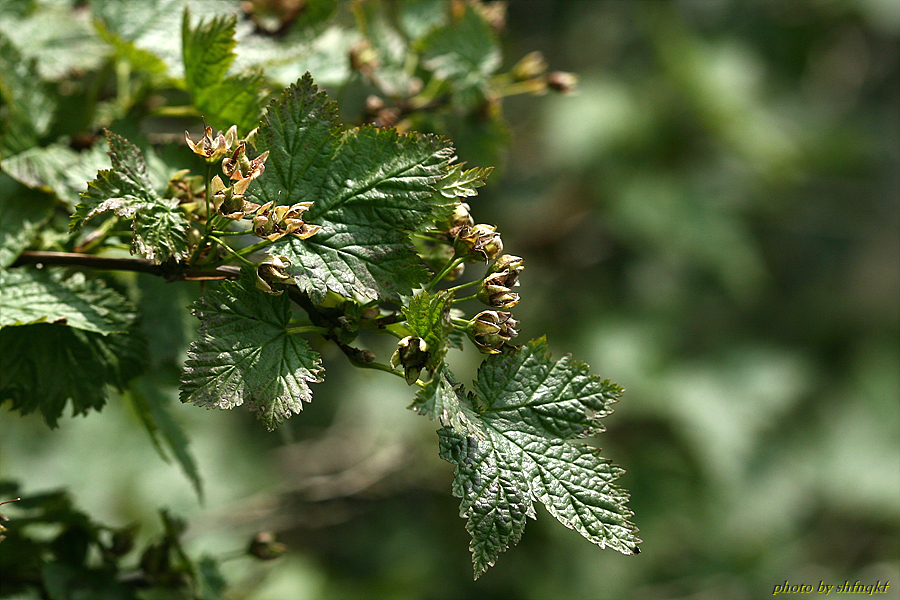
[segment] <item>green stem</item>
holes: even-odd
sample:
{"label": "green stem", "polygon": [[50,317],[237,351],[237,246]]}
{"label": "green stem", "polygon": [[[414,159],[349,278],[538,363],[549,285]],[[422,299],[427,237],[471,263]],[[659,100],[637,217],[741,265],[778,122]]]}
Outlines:
{"label": "green stem", "polygon": [[432,280],[425,290],[431,292],[435,285],[439,282],[449,273],[465,260],[465,257],[458,257],[454,254],[446,265]]}
{"label": "green stem", "polygon": [[455,304],[477,299],[477,294],[475,294],[470,296],[461,298],[456,298],[452,300],[452,304]]}
{"label": "green stem", "polygon": [[211,230],[210,224],[213,216],[210,211],[210,196],[211,172],[212,166],[207,160],[206,164],[205,177],[205,203],[206,213],[205,231],[208,236]]}
{"label": "green stem", "polygon": [[[247,259],[239,252],[234,250],[226,243],[222,240],[212,235],[208,234],[206,237],[222,246],[228,252],[234,257],[237,258],[245,264],[254,268],[256,268],[256,265]],[[220,262],[228,262],[226,260]]]}
{"label": "green stem", "polygon": [[451,317],[452,324],[461,329],[466,330],[472,325],[471,321]]}
{"label": "green stem", "polygon": [[317,333],[322,334],[327,334],[329,330],[327,328],[311,325],[301,326],[286,329],[287,334]]}
{"label": "green stem", "polygon": [[266,239],[262,239],[261,241],[246,247],[238,251],[240,255],[245,256],[249,255],[272,244],[273,241]]}
{"label": "green stem", "polygon": [[252,234],[255,232],[251,229],[247,230],[239,231],[213,230],[211,233],[215,235],[235,236],[242,235],[247,235]]}
{"label": "green stem", "polygon": [[477,285],[481,284],[483,280],[478,279],[467,283],[461,284],[457,286],[449,288],[447,291],[456,292],[463,289]]}

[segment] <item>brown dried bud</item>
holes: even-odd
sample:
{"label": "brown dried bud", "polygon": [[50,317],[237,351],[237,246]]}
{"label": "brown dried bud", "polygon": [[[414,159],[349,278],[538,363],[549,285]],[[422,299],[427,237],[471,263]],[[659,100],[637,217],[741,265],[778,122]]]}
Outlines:
{"label": "brown dried bud", "polygon": [[271,560],[277,558],[282,555],[287,551],[286,545],[280,542],[277,542],[274,534],[270,532],[261,532],[256,534],[251,542],[247,551],[251,555],[262,560]]}
{"label": "brown dried bud", "polygon": [[454,249],[457,255],[471,257],[473,261],[493,259],[500,255],[503,249],[503,244],[499,233],[496,233],[496,227],[484,224],[480,224],[472,226],[463,226],[459,230],[454,241]]}
{"label": "brown dried bud", "polygon": [[219,176],[215,176],[211,182],[210,191],[213,195],[212,200],[214,206],[219,213],[229,219],[239,220],[259,209],[259,205],[245,200],[243,196],[251,180],[245,179],[235,182],[233,186],[226,187]]}
{"label": "brown dried bud", "polygon": [[548,74],[546,78],[547,86],[555,91],[566,94],[572,92],[577,87],[578,79],[575,74],[566,72],[556,71]]}
{"label": "brown dried bud", "polygon": [[500,349],[519,334],[515,329],[518,323],[509,312],[501,312],[490,310],[482,312],[475,316],[467,330],[468,335],[482,353],[493,354],[499,353]]}
{"label": "brown dried bud", "polygon": [[307,239],[319,231],[322,226],[305,223],[301,216],[314,204],[310,202],[301,202],[290,206],[282,205],[275,205],[271,201],[260,207],[253,219],[253,227],[255,235],[274,241],[286,235],[293,235],[301,239]]}
{"label": "brown dried bud", "polygon": [[215,136],[212,135],[212,128],[208,126],[205,127],[204,134],[199,141],[195,144],[190,136],[189,132],[185,131],[185,141],[194,153],[204,158],[209,162],[215,162],[225,155],[231,148],[236,141],[237,137],[237,131],[236,126],[232,125],[224,135],[221,131]]}
{"label": "brown dried bud", "polygon": [[411,336],[407,336],[399,341],[397,350],[394,352],[390,360],[391,367],[396,368],[401,365],[404,370],[404,376],[408,384],[411,385],[417,380],[421,371],[425,366],[429,358],[428,347],[426,343],[423,339]]}
{"label": "brown dried bud", "polygon": [[264,173],[265,169],[264,164],[268,157],[269,151],[264,152],[252,160],[246,155],[246,143],[242,143],[237,146],[230,158],[223,159],[222,166],[224,174],[234,180],[246,180],[251,181]]}
{"label": "brown dried bud", "polygon": [[256,273],[256,287],[260,290],[272,295],[282,295],[284,286],[297,283],[291,276],[288,271],[292,263],[287,257],[274,255],[268,257],[258,265]]}
{"label": "brown dried bud", "polygon": [[548,66],[541,52],[537,51],[533,51],[524,56],[517,64],[513,66],[511,73],[514,79],[518,81],[522,81],[538,77],[546,73]]}

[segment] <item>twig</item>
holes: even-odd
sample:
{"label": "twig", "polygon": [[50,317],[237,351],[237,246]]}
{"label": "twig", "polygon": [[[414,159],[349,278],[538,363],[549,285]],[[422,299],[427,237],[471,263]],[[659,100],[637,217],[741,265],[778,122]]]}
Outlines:
{"label": "twig", "polygon": [[240,277],[240,268],[233,266],[222,266],[206,271],[187,268],[183,263],[174,263],[156,264],[151,259],[137,258],[126,258],[104,257],[86,254],[65,252],[35,251],[26,251],[21,254],[11,266],[16,267],[30,264],[79,266],[96,269],[142,272],[164,277],[169,281],[178,280],[211,280],[232,279]]}

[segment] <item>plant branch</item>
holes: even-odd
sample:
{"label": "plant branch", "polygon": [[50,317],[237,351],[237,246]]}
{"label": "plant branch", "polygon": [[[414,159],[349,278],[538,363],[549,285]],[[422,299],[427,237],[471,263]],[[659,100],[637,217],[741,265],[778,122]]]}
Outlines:
{"label": "plant branch", "polygon": [[177,280],[210,280],[233,279],[239,277],[240,269],[233,266],[222,266],[209,270],[201,270],[191,269],[182,263],[155,264],[151,259],[137,258],[124,258],[104,257],[79,253],[39,251],[26,251],[21,254],[11,266],[16,267],[31,264],[78,266],[96,269],[141,272],[161,276],[170,281]]}

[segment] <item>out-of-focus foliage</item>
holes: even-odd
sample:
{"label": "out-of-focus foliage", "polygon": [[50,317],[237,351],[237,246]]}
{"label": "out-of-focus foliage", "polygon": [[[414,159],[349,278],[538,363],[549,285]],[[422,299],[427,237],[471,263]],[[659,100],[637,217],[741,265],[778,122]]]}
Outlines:
{"label": "out-of-focus foliage", "polygon": [[[555,66],[580,74],[577,96],[504,99],[505,121],[449,112],[410,116],[412,129],[449,131],[470,165],[489,165],[508,139],[505,164],[472,206],[488,222],[503,222],[505,243],[530,260],[517,315],[526,322],[525,339],[552,329],[551,350],[568,350],[625,386],[627,402],[606,420],[607,455],[623,467],[644,542],[638,558],[603,552],[544,517],[495,568],[473,585],[465,530],[450,515],[458,503],[445,494],[453,473],[434,453],[434,428],[396,411],[397,387],[376,377],[346,377],[336,368],[301,418],[280,429],[284,439],[258,438],[254,421],[173,404],[170,409],[189,433],[208,501],[201,508],[189,482],[154,456],[155,449],[134,427],[135,416],[113,402],[99,419],[67,419],[49,435],[38,418],[0,415],[1,475],[19,479],[28,493],[68,486],[79,510],[119,528],[140,520],[139,547],[164,539],[156,508],[176,505],[190,524],[183,542],[192,554],[240,552],[255,531],[274,528],[290,548],[288,555],[261,565],[245,557],[222,563],[232,598],[521,598],[752,599],[771,595],[775,584],[900,581],[900,406],[900,313],[900,132],[900,8],[879,0],[745,2],[720,0],[653,2],[530,0],[509,5],[502,71],[536,48]],[[0,29],[22,56],[0,45],[4,76],[27,82],[27,98],[5,99],[4,109],[27,116],[0,143],[4,153],[29,147],[36,140],[81,132],[76,113],[58,121],[48,89],[72,72],[90,73],[103,59],[84,14],[62,10],[68,27],[23,26],[34,2],[0,2]],[[262,66],[282,86],[308,70],[341,99],[341,111],[362,110],[372,89],[411,91],[401,65],[380,83],[342,53],[360,39],[354,31],[311,17],[311,26],[286,30],[287,50],[265,34],[238,48],[238,69]],[[154,61],[145,53],[176,42],[184,2],[143,2],[140,15],[120,15],[114,2],[90,2],[125,63],[115,74],[134,83],[125,96],[94,98],[98,113],[112,122],[160,78],[180,76],[178,47]],[[141,276],[113,282],[158,312],[143,310],[151,362],[163,370],[184,359],[187,328],[166,328],[172,309],[190,304],[193,292]],[[353,53],[392,66],[398,43],[425,35],[433,3],[421,1],[416,12],[398,16],[380,3],[362,3],[353,18],[383,32]],[[238,36],[281,26],[263,15],[275,3],[255,2],[258,24],[238,23]],[[89,75],[66,88],[79,101],[92,99]],[[55,53],[54,31],[63,31],[79,52]],[[44,171],[63,198],[66,179],[49,165]],[[2,508],[13,519],[28,514],[14,503]],[[156,386],[154,392],[172,402],[178,390]],[[495,115],[499,102],[485,103],[481,117]],[[459,89],[457,99],[480,87],[477,81]],[[36,207],[31,222],[52,217]]]}

